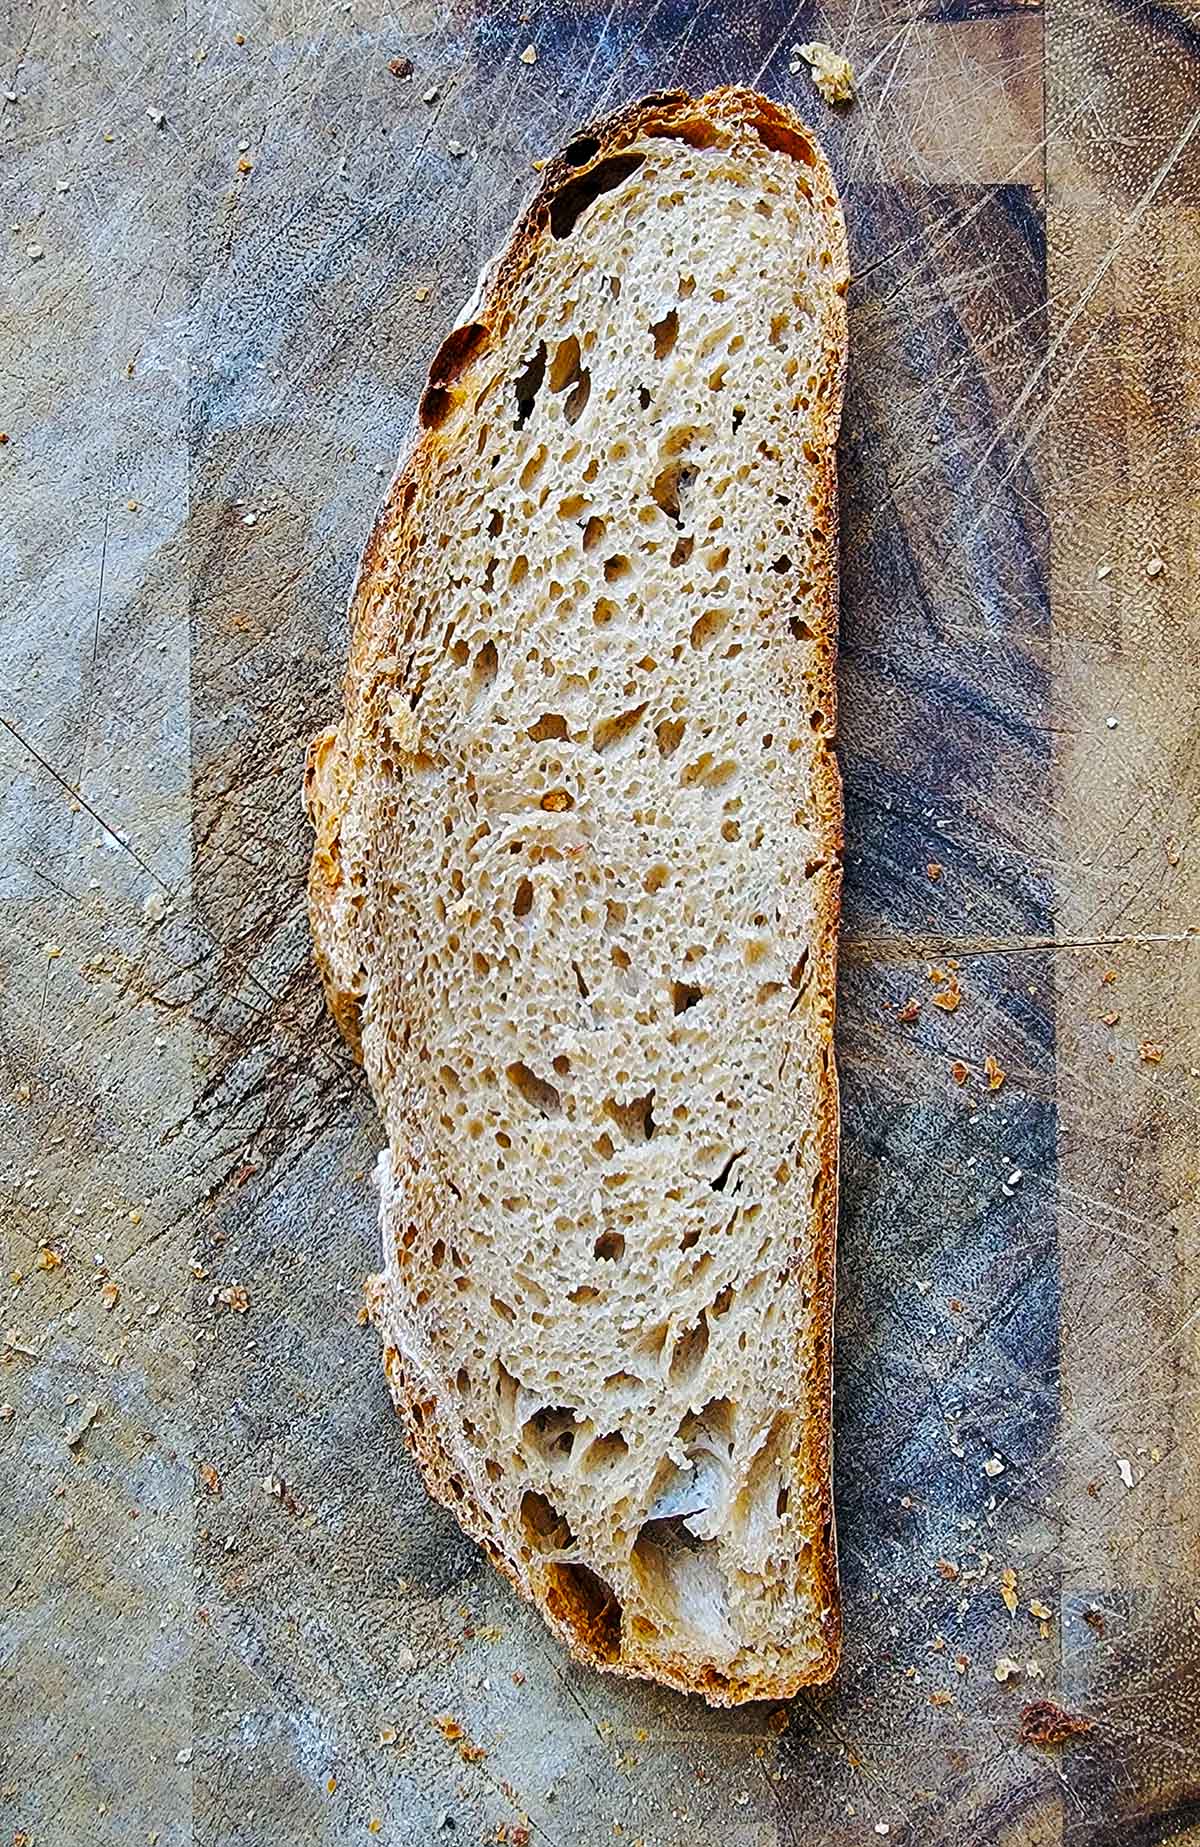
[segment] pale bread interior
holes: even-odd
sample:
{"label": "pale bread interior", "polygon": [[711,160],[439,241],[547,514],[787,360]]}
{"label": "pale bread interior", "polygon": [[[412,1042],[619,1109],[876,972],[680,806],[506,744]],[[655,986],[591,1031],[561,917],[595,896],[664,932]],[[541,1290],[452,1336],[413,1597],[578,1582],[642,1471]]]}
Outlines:
{"label": "pale bread interior", "polygon": [[845,249],[832,181],[806,130],[744,92],[722,92],[672,118],[686,130],[584,141],[540,228],[525,224],[467,323],[441,349],[421,410],[426,433],[396,483],[363,565],[344,725],[313,748],[309,797],[319,831],[312,900],[318,950],[339,1018],[354,1032],[388,1132],[381,1179],[384,1268],[371,1293],[392,1381],[432,1487],[581,1652],[601,1664],[699,1689],[714,1701],[782,1694],[832,1671],[838,1639],[829,1490],[829,1340],[836,1121],[831,1039],[840,810],[831,750],[835,507],[832,470],[844,347]]}

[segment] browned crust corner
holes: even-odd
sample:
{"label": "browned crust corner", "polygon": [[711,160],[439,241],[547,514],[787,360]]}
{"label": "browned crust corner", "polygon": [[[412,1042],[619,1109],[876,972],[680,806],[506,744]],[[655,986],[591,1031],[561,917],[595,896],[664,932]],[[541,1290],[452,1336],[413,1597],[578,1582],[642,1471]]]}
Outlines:
{"label": "browned crust corner", "polygon": [[749,89],[723,86],[698,99],[681,89],[652,93],[577,131],[542,173],[541,183],[488,274],[468,320],[452,330],[436,354],[420,401],[417,435],[365,546],[351,604],[351,639],[343,727],[314,739],[306,769],[305,802],[318,832],[308,890],[317,960],[334,1017],[358,1058],[361,986],[350,943],[337,937],[341,872],[338,854],[341,822],[354,785],[347,758],[366,681],[382,640],[375,627],[376,586],[389,575],[389,555],[405,528],[465,394],[459,384],[506,315],[520,276],[553,231],[554,208],[572,188],[586,188],[598,168],[641,137],[670,136],[703,146],[718,144],[735,124],[751,126],[769,148],[788,153],[808,171],[801,187],[824,217],[835,262],[829,306],[818,492],[826,543],[813,689],[828,720],[814,766],[814,800],[826,864],[818,875],[814,953],[823,1048],[816,1133],[822,1177],[813,1227],[818,1283],[810,1374],[811,1398],[820,1406],[803,1475],[820,1517],[814,1567],[817,1594],[827,1610],[822,1653],[788,1675],[760,1675],[736,1682],[683,1661],[614,1659],[541,1587],[530,1586],[497,1542],[491,1521],[455,1468],[439,1431],[437,1399],[421,1399],[395,1348],[385,1344],[384,1361],[391,1393],[426,1485],[584,1663],[626,1677],[650,1677],[684,1692],[699,1692],[712,1706],[782,1698],[831,1679],[840,1658],[841,1618],[832,1494],[832,1351],[837,1219],[839,1104],[833,1040],[836,1004],[836,952],[842,884],[843,814],[841,779],[834,754],[838,589],[836,450],[846,374],[848,262],[844,224],[831,169],[815,135],[792,110]]}

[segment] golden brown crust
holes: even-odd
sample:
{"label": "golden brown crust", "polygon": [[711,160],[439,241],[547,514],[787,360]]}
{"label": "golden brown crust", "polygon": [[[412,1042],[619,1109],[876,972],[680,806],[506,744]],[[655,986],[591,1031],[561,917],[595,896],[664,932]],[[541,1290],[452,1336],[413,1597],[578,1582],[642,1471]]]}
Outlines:
{"label": "golden brown crust", "polygon": [[710,146],[726,124],[750,124],[768,146],[788,152],[811,172],[803,183],[822,213],[839,280],[831,291],[821,396],[824,441],[819,441],[818,525],[825,563],[817,582],[820,621],[806,695],[823,716],[824,745],[815,758],[812,793],[826,862],[818,874],[813,953],[822,1054],[816,1133],[823,1181],[813,1205],[817,1289],[810,1313],[808,1385],[822,1412],[812,1420],[804,1485],[819,1507],[822,1540],[814,1559],[815,1592],[828,1611],[821,1654],[788,1674],[731,1679],[683,1658],[655,1656],[652,1665],[614,1658],[577,1618],[556,1608],[551,1582],[525,1582],[498,1543],[488,1515],[454,1467],[452,1450],[440,1433],[437,1401],[418,1391],[388,1339],[377,1280],[367,1287],[371,1315],[385,1341],[384,1363],[392,1396],[429,1489],[522,1592],[539,1604],[547,1621],[582,1661],[629,1676],[647,1675],[718,1705],[789,1697],[803,1686],[828,1681],[839,1663],[841,1627],[831,1480],[832,1433],[831,1370],[838,1170],[838,1097],[833,1045],[843,837],[841,780],[834,753],[838,587],[835,445],[841,412],[847,354],[845,233],[832,175],[816,140],[791,110],[747,90],[724,87],[696,100],[681,90],[651,94],[580,131],[545,168],[537,191],[481,285],[480,295],[436,354],[421,402],[418,434],[366,544],[354,593],[344,729],[314,739],[306,772],[305,801],[318,832],[308,890],[317,960],[332,1011],[357,1056],[361,1056],[358,1017],[365,979],[334,947],[347,901],[339,858],[341,823],[354,781],[345,747],[394,618],[386,610],[386,593],[400,581],[410,512],[436,470],[437,456],[453,438],[462,377],[496,332],[503,332],[519,280],[552,232],[552,213],[603,165],[639,138],[666,135]]}

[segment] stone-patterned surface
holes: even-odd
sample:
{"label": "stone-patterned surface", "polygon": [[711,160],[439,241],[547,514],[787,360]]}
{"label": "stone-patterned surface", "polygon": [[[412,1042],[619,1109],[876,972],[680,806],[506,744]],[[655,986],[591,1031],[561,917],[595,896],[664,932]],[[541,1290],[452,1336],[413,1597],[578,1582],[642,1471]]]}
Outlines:
{"label": "stone-patterned surface", "polygon": [[[919,11],[695,4],[472,7],[218,0],[200,15],[138,0],[89,8],[15,2],[5,11],[0,429],[4,634],[0,679],[1,1214],[10,1287],[0,1389],[2,1827],[37,1843],[281,1844],[482,1839],[767,1847],[889,1839],[929,1843],[1182,1842],[1200,1837],[1200,1374],[1197,1185],[1200,402],[1200,20],[1193,9],[941,0]],[[735,80],[799,101],[826,140],[844,189],[856,275],[843,470],[842,738],[849,853],[840,1042],[845,1118],[838,1355],[838,1494],[848,1645],[838,1681],[787,1710],[724,1713],[573,1667],[421,1489],[399,1439],[357,1293],[376,1251],[369,1173],[379,1139],[363,1086],[323,1014],[309,963],[301,892],[309,841],[296,798],[305,737],[334,712],[355,557],[434,349],[528,185],[530,163],[582,119],[642,89]],[[791,44],[818,35],[845,45],[860,72],[861,102],[835,116],[788,66]],[[1018,1743],[1021,1706],[1056,1698],[1095,1728],[1058,1751]],[[963,1002],[937,1011],[928,970],[956,959]]]}

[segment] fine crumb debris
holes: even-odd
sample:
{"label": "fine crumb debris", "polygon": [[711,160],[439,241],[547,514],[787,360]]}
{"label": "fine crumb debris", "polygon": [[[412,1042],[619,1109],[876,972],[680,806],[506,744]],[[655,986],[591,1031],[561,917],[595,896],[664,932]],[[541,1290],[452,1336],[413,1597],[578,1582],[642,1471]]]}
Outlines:
{"label": "fine crumb debris", "polygon": [[1094,1729],[1093,1722],[1082,1715],[1072,1714],[1049,1700],[1037,1700],[1027,1704],[1021,1709],[1018,1732],[1019,1743],[1041,1746],[1054,1746],[1062,1744],[1074,1737],[1086,1735]]}
{"label": "fine crumb debris", "polygon": [[89,1400],[74,1423],[64,1433],[64,1439],[69,1449],[77,1447],[86,1433],[101,1414],[101,1406],[96,1400]]}
{"label": "fine crumb debris", "polygon": [[855,73],[848,59],[821,40],[794,46],[788,72],[794,75],[800,72],[802,62],[808,65],[814,84],[827,102],[833,104],[850,102],[854,98]]}

